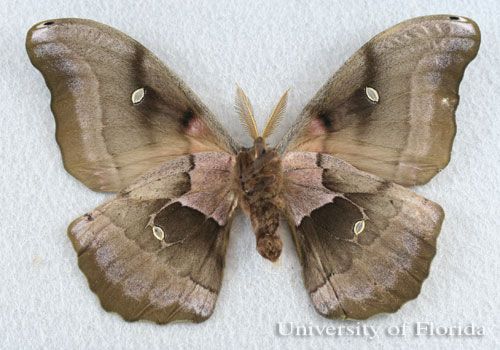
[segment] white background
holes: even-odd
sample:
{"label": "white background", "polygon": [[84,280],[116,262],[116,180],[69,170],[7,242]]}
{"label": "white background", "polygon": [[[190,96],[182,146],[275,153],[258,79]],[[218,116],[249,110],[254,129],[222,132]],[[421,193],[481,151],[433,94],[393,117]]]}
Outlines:
{"label": "white background", "polygon": [[[145,348],[149,349],[200,348],[214,349],[231,348],[400,348],[404,345],[442,349],[499,347],[499,201],[500,77],[499,61],[500,6],[498,1],[463,2],[391,1],[248,1],[163,2],[128,1],[114,3],[106,1],[78,2],[64,1],[9,1],[1,6],[0,123],[0,219],[0,348]],[[350,55],[375,34],[405,19],[437,12],[472,17],[482,29],[482,42],[478,57],[468,68],[460,88],[461,100],[457,113],[458,129],[450,165],[429,184],[415,190],[443,206],[446,216],[430,276],[424,284],[421,295],[394,314],[377,316],[362,323],[382,329],[406,322],[430,321],[443,326],[472,324],[485,327],[484,337],[389,337],[383,334],[370,341],[362,337],[279,337],[276,331],[276,322],[293,322],[304,325],[324,326],[357,325],[353,323],[328,320],[316,314],[302,284],[301,268],[288,232],[282,228],[285,244],[281,260],[274,265],[261,258],[254,249],[255,242],[248,220],[241,216],[235,220],[228,249],[223,287],[213,317],[201,324],[180,324],[161,326],[143,322],[126,324],[119,316],[103,311],[76,264],[76,256],[66,236],[66,227],[72,220],[103,202],[109,196],[92,192],[64,171],[54,135],[55,124],[49,108],[49,93],[40,74],[30,64],[24,48],[25,34],[31,25],[42,20],[61,17],[91,18],[116,27],[143,43],[179,74],[219,118],[237,140],[248,142],[233,109],[235,84],[239,82],[253,101],[260,126],[284,89],[291,88],[290,103],[280,136],[308,100],[325,81]]]}

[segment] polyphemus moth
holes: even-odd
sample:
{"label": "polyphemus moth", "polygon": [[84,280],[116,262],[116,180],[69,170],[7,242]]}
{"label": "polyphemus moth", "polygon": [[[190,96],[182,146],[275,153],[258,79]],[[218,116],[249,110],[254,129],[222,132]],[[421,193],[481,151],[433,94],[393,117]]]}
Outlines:
{"label": "polyphemus moth", "polygon": [[26,45],[31,62],[41,72],[52,95],[51,107],[57,123],[56,134],[66,170],[94,191],[118,192],[116,197],[71,223],[67,232],[78,255],[78,264],[105,310],[117,312],[128,321],[144,319],[160,323],[183,320],[202,322],[212,314],[221,285],[225,254],[231,223],[237,206],[249,215],[256,237],[256,250],[265,258],[274,262],[280,255],[283,243],[277,233],[280,218],[287,219],[303,268],[304,282],[316,310],[325,317],[364,319],[381,312],[393,312],[418,295],[436,251],[436,240],[445,214],[439,205],[412,192],[407,187],[426,183],[448,164],[455,131],[455,112],[459,100],[458,89],[466,66],[476,56],[481,39],[477,24],[465,17],[438,15],[409,19],[379,34],[363,46],[325,84],[303,110],[292,128],[275,148],[265,142],[284,114],[288,93],[282,96],[259,134],[249,99],[239,87],[235,106],[255,143],[250,148],[242,147],[229,136],[209,110],[183,82],[142,45],[117,30],[87,19],[57,19],[36,24],[28,31]]}

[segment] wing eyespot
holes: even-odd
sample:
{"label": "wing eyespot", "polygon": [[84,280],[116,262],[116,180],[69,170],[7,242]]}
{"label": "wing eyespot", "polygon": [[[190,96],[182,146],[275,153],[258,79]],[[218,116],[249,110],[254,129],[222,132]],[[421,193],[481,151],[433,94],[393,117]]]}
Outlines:
{"label": "wing eyespot", "polygon": [[365,220],[359,220],[354,224],[353,229],[354,234],[357,236],[363,232],[365,230],[366,224]]}
{"label": "wing eyespot", "polygon": [[158,226],[153,226],[152,228],[152,232],[155,238],[161,241],[165,238],[165,234],[162,228]]}
{"label": "wing eyespot", "polygon": [[376,103],[378,103],[380,98],[379,95],[378,91],[374,88],[368,86],[366,87],[365,88],[365,93],[368,99],[373,102]]}
{"label": "wing eyespot", "polygon": [[131,100],[134,105],[138,104],[143,101],[145,94],[145,90],[142,86],[141,88],[135,90],[131,95]]}

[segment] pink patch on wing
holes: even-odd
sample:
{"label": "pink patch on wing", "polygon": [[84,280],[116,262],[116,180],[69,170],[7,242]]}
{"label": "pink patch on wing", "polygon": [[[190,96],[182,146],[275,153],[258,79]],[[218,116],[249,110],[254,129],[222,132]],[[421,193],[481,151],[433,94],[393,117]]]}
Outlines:
{"label": "pink patch on wing", "polygon": [[191,136],[198,136],[203,135],[206,131],[207,130],[206,126],[203,121],[199,118],[195,116],[189,121],[189,123],[186,129],[185,129],[187,134]]}
{"label": "pink patch on wing", "polygon": [[324,186],[322,180],[323,169],[316,164],[317,160],[317,153],[313,152],[288,152],[284,157],[282,163],[285,176],[285,183],[286,189],[285,194],[285,198],[288,204],[290,212],[296,226],[299,226],[303,218],[310,215],[316,209],[332,201],[338,194],[330,190]]}
{"label": "pink patch on wing", "polygon": [[225,226],[237,199],[232,190],[232,183],[233,179],[232,174],[235,160],[233,156],[224,152],[202,152],[193,155],[194,167],[189,173],[192,189],[177,199],[181,204],[197,210],[202,213],[207,217],[211,217],[221,226]]}
{"label": "pink patch on wing", "polygon": [[310,122],[309,127],[309,131],[311,136],[318,136],[322,135],[326,133],[326,130],[324,125],[322,121],[318,118],[315,118]]}

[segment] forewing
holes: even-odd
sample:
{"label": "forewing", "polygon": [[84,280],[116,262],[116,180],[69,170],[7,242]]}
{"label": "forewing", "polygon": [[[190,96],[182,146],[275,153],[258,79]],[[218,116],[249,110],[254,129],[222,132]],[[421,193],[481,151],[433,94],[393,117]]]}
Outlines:
{"label": "forewing", "polygon": [[403,22],[377,35],[352,56],[319,91],[302,112],[298,120],[280,144],[281,151],[309,151],[329,153],[346,161],[360,169],[406,186],[426,183],[438,172],[448,164],[455,132],[455,112],[459,100],[458,89],[466,66],[476,56],[480,42],[480,32],[478,26],[469,18],[443,15],[416,18]]}
{"label": "forewing", "polygon": [[79,267],[86,276],[90,287],[97,295],[106,310],[116,312],[129,321],[144,319],[163,324],[173,321],[203,321],[211,315],[221,286],[225,252],[232,214],[236,204],[230,190],[233,158],[224,153],[200,153],[193,156],[182,156],[161,166],[118,194],[116,198],[74,221],[68,229],[69,236],[78,255]]}
{"label": "forewing", "polygon": [[26,46],[31,62],[43,75],[52,95],[51,107],[56,119],[56,134],[66,169],[87,186],[98,191],[119,191],[152,168],[177,156],[204,151],[224,151],[233,153],[237,147],[210,112],[186,85],[141,44],[115,29],[93,21],[80,19],[57,19],[32,26],[27,35]]}
{"label": "forewing", "polygon": [[328,318],[343,318],[364,319],[381,312],[395,312],[402,304],[418,295],[422,284],[429,272],[430,264],[435,254],[436,241],[444,216],[441,207],[401,186],[358,170],[344,161],[329,155],[306,152],[291,152],[284,157],[283,164],[285,175],[285,189],[289,223],[292,231],[303,268],[305,284],[314,306],[319,313]]}

